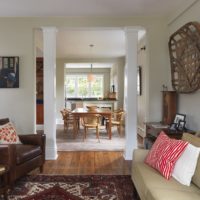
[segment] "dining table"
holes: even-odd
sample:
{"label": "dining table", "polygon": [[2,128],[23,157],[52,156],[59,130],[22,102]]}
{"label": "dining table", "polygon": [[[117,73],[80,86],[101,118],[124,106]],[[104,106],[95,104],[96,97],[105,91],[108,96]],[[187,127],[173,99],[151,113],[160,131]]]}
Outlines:
{"label": "dining table", "polygon": [[86,108],[74,108],[76,109],[72,110],[71,114],[73,115],[74,119],[74,136],[75,138],[78,132],[77,121],[77,119],[81,119],[79,118],[84,117],[90,116],[96,114],[101,115],[101,116],[106,118],[107,120],[108,118],[108,134],[110,141],[112,138],[112,133],[111,128],[112,124],[111,121],[112,115],[112,111],[108,108],[99,108],[92,110],[90,110]]}

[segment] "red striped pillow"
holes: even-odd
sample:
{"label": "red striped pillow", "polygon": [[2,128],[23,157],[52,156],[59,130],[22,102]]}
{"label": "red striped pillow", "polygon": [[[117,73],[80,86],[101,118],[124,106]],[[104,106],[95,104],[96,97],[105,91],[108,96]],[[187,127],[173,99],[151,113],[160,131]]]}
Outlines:
{"label": "red striped pillow", "polygon": [[169,179],[171,176],[176,162],[183,152],[188,144],[188,142],[180,140],[172,139],[171,139],[162,131],[159,135],[157,139],[149,152],[144,162],[156,169],[167,179]]}

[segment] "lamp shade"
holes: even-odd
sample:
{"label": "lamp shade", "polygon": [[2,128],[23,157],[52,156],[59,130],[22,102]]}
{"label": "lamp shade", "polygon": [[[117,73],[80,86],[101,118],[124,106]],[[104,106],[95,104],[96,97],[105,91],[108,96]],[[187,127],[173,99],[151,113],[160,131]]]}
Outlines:
{"label": "lamp shade", "polygon": [[87,76],[87,78],[88,82],[92,82],[95,81],[95,77],[93,73],[89,73]]}

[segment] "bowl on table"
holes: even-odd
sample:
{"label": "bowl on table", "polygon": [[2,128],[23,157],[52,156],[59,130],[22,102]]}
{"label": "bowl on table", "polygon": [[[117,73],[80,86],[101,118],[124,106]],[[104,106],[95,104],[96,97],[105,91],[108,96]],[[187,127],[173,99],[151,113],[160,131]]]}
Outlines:
{"label": "bowl on table", "polygon": [[86,106],[89,112],[93,112],[97,110],[97,106]]}

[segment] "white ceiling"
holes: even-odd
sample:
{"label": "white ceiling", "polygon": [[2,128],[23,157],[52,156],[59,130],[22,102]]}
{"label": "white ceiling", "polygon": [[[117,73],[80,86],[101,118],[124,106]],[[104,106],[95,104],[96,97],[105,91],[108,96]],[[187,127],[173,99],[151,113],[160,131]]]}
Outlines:
{"label": "white ceiling", "polygon": [[[90,58],[94,57],[98,58],[113,57],[119,57],[125,55],[125,39],[124,32],[119,30],[87,30],[83,31],[59,31],[57,37],[57,57],[84,58]],[[91,44],[95,46],[91,48],[89,45]]]}
{"label": "white ceiling", "polygon": [[[168,16],[173,12],[178,9],[184,4],[188,4],[194,2],[194,0],[0,0],[0,16],[72,16],[91,17],[96,16],[112,16],[116,17],[133,16],[157,16],[161,17]],[[123,30],[83,30],[79,31],[73,30],[59,30],[57,34],[57,58],[89,58],[93,57],[100,58],[120,57],[125,55],[125,38]],[[42,53],[42,31],[36,31],[36,38],[37,54],[39,57]],[[92,51],[89,47],[90,44],[94,44]]]}
{"label": "white ceiling", "polygon": [[18,17],[35,16],[167,16],[173,11],[180,7],[182,3],[189,0],[0,0],[0,17],[3,16],[5,17],[10,16]]}
{"label": "white ceiling", "polygon": [[[102,58],[115,58],[125,56],[125,35],[123,30],[59,30],[57,33],[56,50],[57,58],[83,59]],[[42,31],[38,30],[35,33],[37,52],[37,56],[40,57],[42,56],[42,48],[43,50],[42,43]],[[145,34],[145,30],[140,30],[138,36],[138,40]],[[91,44],[95,45],[91,48],[90,46]]]}

